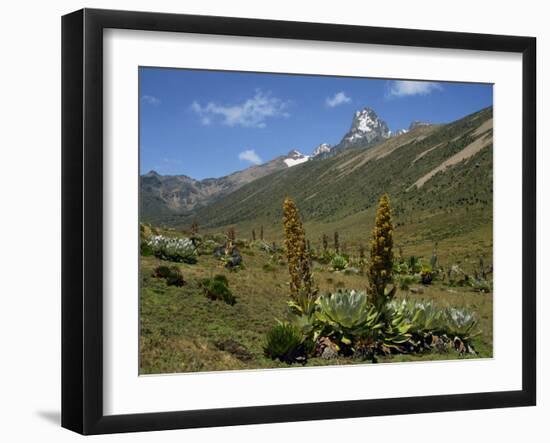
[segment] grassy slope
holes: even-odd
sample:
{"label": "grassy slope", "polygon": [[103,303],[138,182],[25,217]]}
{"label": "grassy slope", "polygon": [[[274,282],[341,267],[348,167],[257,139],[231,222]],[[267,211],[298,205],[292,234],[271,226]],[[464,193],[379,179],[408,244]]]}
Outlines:
{"label": "grassy slope", "polygon": [[[386,144],[366,150],[357,149],[326,160],[308,162],[257,180],[218,202],[200,210],[191,217],[171,220],[181,229],[189,226],[192,220],[197,219],[203,232],[223,232],[234,226],[239,237],[250,237],[253,228],[258,235],[261,224],[269,241],[282,242],[282,200],[289,195],[296,200],[306,227],[307,234],[314,247],[319,247],[323,233],[332,238],[334,231],[339,231],[341,242],[352,250],[367,242],[372,226],[377,199],[384,192],[388,192],[391,197],[396,227],[396,244],[403,247],[406,254],[428,255],[436,242],[440,243],[437,252],[458,257],[466,255],[476,256],[483,255],[487,262],[491,262],[492,244],[492,145],[486,147],[472,157],[431,178],[423,187],[407,189],[419,178],[468,145],[478,135],[473,135],[478,127],[493,116],[490,108],[451,124],[440,127],[422,128],[414,134],[409,133],[391,140]],[[371,154],[377,150],[379,155],[388,154],[378,159]],[[426,153],[418,160],[414,161],[421,153]]]}
{"label": "grassy slope", "polygon": [[[396,254],[400,246],[405,254],[429,258],[436,243],[439,263],[447,267],[457,262],[469,273],[483,255],[486,264],[492,264],[492,145],[484,148],[474,156],[431,178],[422,188],[407,190],[414,182],[470,143],[477,128],[492,116],[492,109],[487,109],[450,125],[422,129],[419,133],[400,138],[407,143],[397,149],[390,144],[378,148],[385,157],[373,159],[370,151],[353,150],[328,160],[314,161],[259,179],[218,202],[196,213],[201,232],[221,233],[232,225],[240,238],[250,238],[252,228],[259,235],[260,225],[264,226],[265,240],[282,245],[281,207],[283,198],[289,194],[295,198],[305,222],[306,235],[314,248],[320,248],[322,233],[328,234],[331,243],[334,230],[339,231],[341,248],[356,256],[360,244],[369,245],[376,202],[381,193],[389,192],[394,209]],[[148,257],[142,259],[141,328],[141,373],[152,373],[273,367],[286,365],[265,359],[262,354],[264,332],[274,324],[274,318],[284,318],[288,293],[286,267],[276,267],[275,271],[265,272],[262,267],[270,257],[257,250],[248,256],[243,250],[247,270],[228,274],[214,258],[201,256],[197,265],[179,265],[188,283],[184,288],[169,287],[150,276],[158,260]],[[432,300],[438,304],[469,307],[478,315],[483,333],[474,343],[481,356],[490,356],[492,352],[492,294],[482,294],[447,288],[437,284],[426,289],[423,295],[408,295]],[[231,287],[239,302],[233,307],[206,299],[198,287],[198,279],[217,273],[227,273]],[[322,292],[339,287],[363,289],[367,285],[364,277],[331,273],[325,268],[317,266],[314,274]],[[234,353],[218,349],[216,344],[229,338],[252,355],[250,360],[239,359]],[[392,360],[457,358],[456,353],[398,357]],[[175,233],[192,220],[176,216],[168,221],[180,228],[164,231]],[[316,360],[307,364],[347,364],[352,360]],[[414,161],[423,152],[421,159]]]}
{"label": "grassy slope", "polygon": [[[286,303],[288,299],[286,266],[275,265],[271,271],[263,271],[263,265],[269,261],[269,255],[261,251],[242,249],[246,269],[238,272],[227,272],[213,256],[200,256],[198,265],[179,264],[187,284],[181,288],[166,286],[165,282],[151,277],[153,268],[162,262],[152,257],[143,257],[141,265],[141,335],[140,370],[141,374],[282,367],[289,367],[285,364],[271,361],[263,356],[262,347],[265,333],[275,322],[275,318],[284,319],[286,314]],[[430,287],[424,287],[424,295],[400,292],[397,296],[432,300],[439,305],[466,306],[478,315],[483,334],[474,341],[480,357],[492,356],[492,294],[479,294],[458,288],[448,289],[438,284]],[[335,290],[340,287],[364,289],[366,285],[366,276],[329,272],[326,266],[316,264],[314,269],[316,281],[322,292]],[[200,278],[209,277],[216,273],[225,274],[229,280],[231,289],[238,299],[234,307],[218,301],[208,300],[202,293],[198,284]],[[437,353],[389,358],[384,361],[456,359],[459,354],[453,352],[446,354]],[[345,359],[331,360],[313,359],[307,365],[325,365],[361,363],[355,360]],[[219,350],[219,343],[231,339],[237,350]],[[243,359],[242,348],[246,351]]]}
{"label": "grassy slope", "polygon": [[[201,226],[216,228],[237,224],[242,225],[263,223],[269,225],[278,225],[282,211],[282,202],[287,195],[296,200],[304,220],[322,224],[343,220],[357,213],[373,208],[382,193],[388,193],[392,199],[396,218],[399,223],[407,223],[419,218],[425,212],[453,212],[457,209],[481,209],[489,213],[492,201],[492,146],[487,147],[472,157],[435,176],[419,189],[412,185],[420,178],[460,151],[478,137],[474,131],[493,115],[490,108],[451,124],[438,127],[420,128],[413,132],[395,138],[373,148],[348,150],[334,157],[318,161],[311,161],[258,179],[226,197],[188,216],[175,217],[166,224],[182,228],[196,218]],[[414,161],[421,153],[425,153],[420,159]],[[440,146],[426,153],[430,147]]]}

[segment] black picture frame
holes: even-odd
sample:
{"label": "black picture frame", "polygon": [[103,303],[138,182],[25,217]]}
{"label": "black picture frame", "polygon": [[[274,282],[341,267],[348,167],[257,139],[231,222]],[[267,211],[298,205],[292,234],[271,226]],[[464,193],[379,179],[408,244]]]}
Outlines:
{"label": "black picture frame", "polygon": [[[62,426],[82,434],[96,434],[311,420],[526,406],[536,405],[536,38],[524,37],[311,23],[173,14],[83,9],[64,16],[62,20]],[[522,54],[523,73],[522,166],[523,175],[522,294],[522,390],[513,391],[328,402],[120,415],[103,415],[103,344],[102,340],[103,314],[102,286],[103,246],[103,150],[102,146],[103,130],[103,30],[108,28],[324,41],[507,52]]]}

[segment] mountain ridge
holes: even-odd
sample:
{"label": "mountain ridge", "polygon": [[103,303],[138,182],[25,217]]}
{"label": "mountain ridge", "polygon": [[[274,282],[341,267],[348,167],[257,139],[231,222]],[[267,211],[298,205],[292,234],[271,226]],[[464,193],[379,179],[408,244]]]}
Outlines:
{"label": "mountain ridge", "polygon": [[[281,202],[287,195],[295,198],[305,222],[316,220],[323,223],[345,218],[374,207],[381,192],[389,192],[398,221],[420,211],[452,211],[467,206],[485,211],[492,199],[492,125],[486,125],[481,133],[475,133],[485,122],[492,121],[492,107],[478,112],[452,123],[444,125],[423,125],[398,137],[392,137],[385,142],[371,147],[346,150],[321,161],[307,162],[297,166],[280,170],[247,184],[223,198],[200,208],[191,215],[176,215],[163,219],[168,225],[185,226],[194,218],[205,228],[216,228],[261,220],[267,224],[281,217]],[[485,140],[478,150],[468,149],[471,154],[437,171],[447,160],[462,152],[477,140]],[[428,177],[420,186],[413,186],[423,177]]]}
{"label": "mountain ridge", "polygon": [[[322,162],[328,159],[360,151],[363,157],[356,160],[360,166],[374,158],[388,156],[395,149],[407,141],[426,136],[421,134],[449,125],[434,125],[414,120],[407,129],[392,134],[387,125],[370,107],[360,111],[356,111],[350,128],[339,144],[333,147],[325,143],[318,145],[310,155],[306,155],[293,148],[286,156],[279,156],[265,163],[234,172],[222,177],[197,180],[185,175],[164,176],[152,171],[140,177],[140,211],[144,220],[155,223],[180,223],[209,206],[236,192],[241,188],[266,177],[284,172],[298,167],[302,168],[306,164]],[[427,154],[418,153],[419,159]],[[351,143],[341,144],[347,140]],[[417,160],[412,159],[412,165]],[[285,180],[283,175],[280,180]]]}

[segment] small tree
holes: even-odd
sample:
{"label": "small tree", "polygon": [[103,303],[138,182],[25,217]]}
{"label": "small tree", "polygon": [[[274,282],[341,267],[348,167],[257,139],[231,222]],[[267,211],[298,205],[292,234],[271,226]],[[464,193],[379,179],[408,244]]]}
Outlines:
{"label": "small tree", "polygon": [[323,234],[322,238],[323,252],[326,253],[328,248],[328,236],[325,234]]}
{"label": "small tree", "polygon": [[227,238],[226,243],[225,254],[228,255],[232,253],[233,252],[233,248],[236,236],[234,227],[230,227],[227,232],[226,236]]}
{"label": "small tree", "polygon": [[288,268],[290,277],[290,295],[293,302],[292,306],[298,307],[303,313],[310,313],[314,305],[315,296],[317,291],[314,287],[304,229],[295,203],[292,199],[287,197],[284,202],[283,207],[283,219],[285,239],[285,246],[288,264]]}
{"label": "small tree", "polygon": [[198,235],[198,224],[196,220],[193,220],[190,230],[192,235],[195,236],[197,233]]}
{"label": "small tree", "polygon": [[335,231],[334,234],[334,248],[336,253],[339,254],[339,235],[337,231]]}
{"label": "small tree", "polygon": [[256,240],[256,236],[255,229],[252,229],[252,240],[254,241]]}
{"label": "small tree", "polygon": [[392,298],[395,293],[395,286],[390,292],[386,291],[386,286],[393,281],[392,277],[393,261],[393,228],[390,203],[388,195],[385,194],[380,198],[375,221],[375,225],[372,232],[373,237],[371,242],[370,255],[370,260],[368,272],[369,284],[369,295],[371,299],[371,303],[382,313],[387,302]]}
{"label": "small tree", "polygon": [[264,230],[263,225],[261,225],[260,230],[260,240],[262,240],[263,242],[264,238]]}

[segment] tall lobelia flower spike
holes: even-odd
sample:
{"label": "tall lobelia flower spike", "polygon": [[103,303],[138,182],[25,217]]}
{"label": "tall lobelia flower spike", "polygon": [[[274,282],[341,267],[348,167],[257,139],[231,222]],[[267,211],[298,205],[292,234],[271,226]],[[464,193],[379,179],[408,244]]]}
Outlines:
{"label": "tall lobelia flower spike", "polygon": [[379,311],[383,309],[384,305],[393,297],[395,290],[387,292],[386,289],[387,285],[393,282],[392,270],[393,268],[393,228],[390,201],[388,195],[384,194],[379,201],[375,222],[372,234],[372,238],[370,250],[370,259],[368,272],[369,284],[369,294],[371,298],[371,302]]}
{"label": "tall lobelia flower spike", "polygon": [[314,287],[313,278],[310,266],[310,261],[305,236],[305,232],[295,203],[292,199],[287,197],[284,202],[283,207],[283,219],[285,239],[285,247],[287,256],[290,279],[290,296],[300,307],[305,308],[311,305],[317,291]]}

